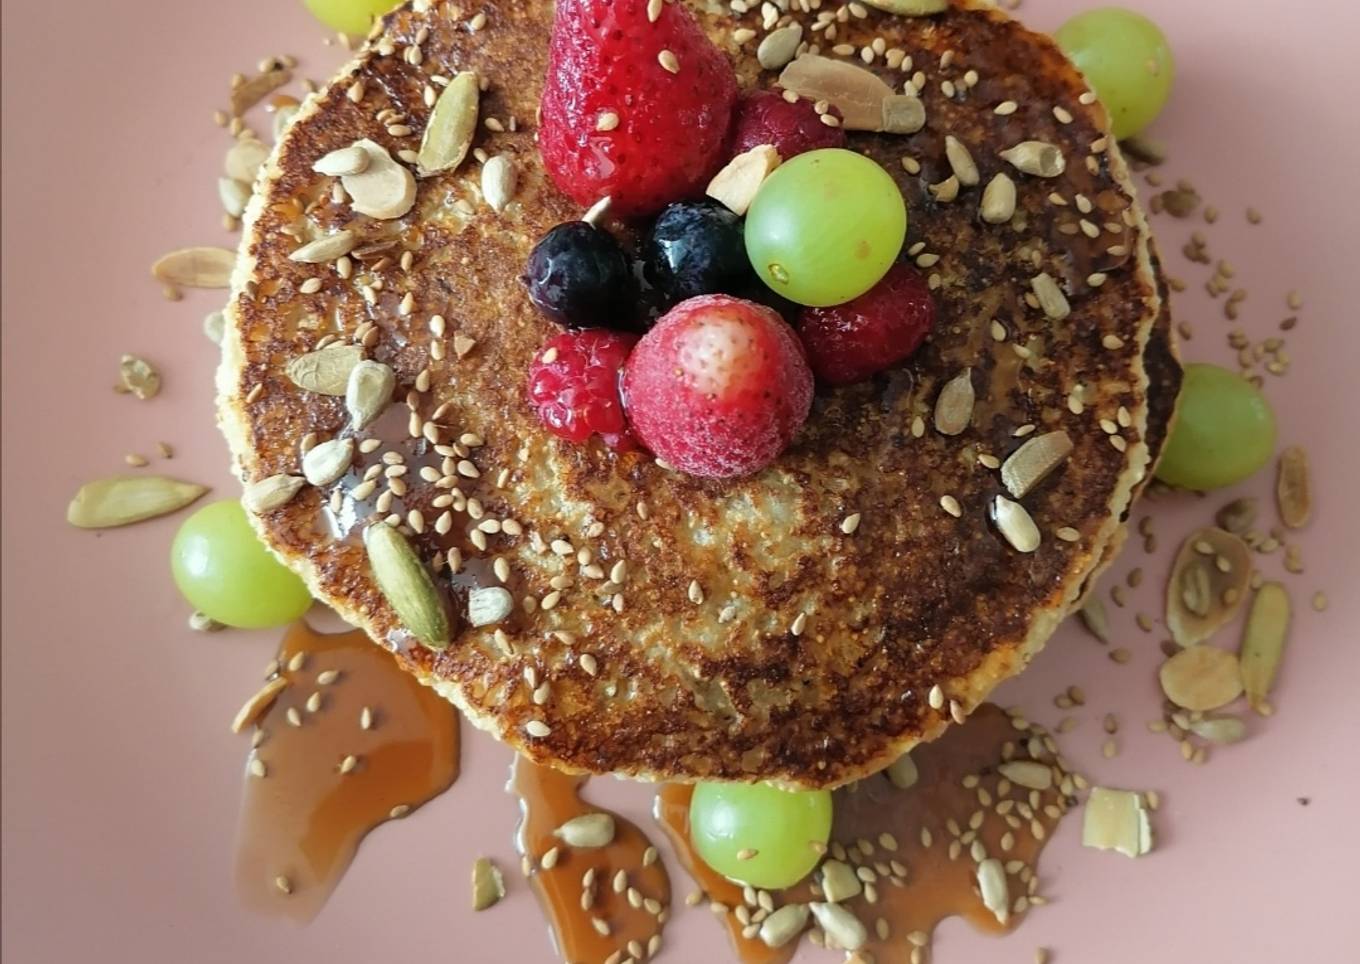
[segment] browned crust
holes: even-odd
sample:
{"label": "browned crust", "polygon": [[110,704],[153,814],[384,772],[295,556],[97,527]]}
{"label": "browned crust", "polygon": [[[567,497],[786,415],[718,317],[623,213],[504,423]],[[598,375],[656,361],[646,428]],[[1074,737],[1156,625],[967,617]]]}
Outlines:
{"label": "browned crust", "polygon": [[[428,407],[452,400],[457,430],[483,435],[475,493],[491,516],[514,518],[546,541],[565,536],[608,570],[620,558],[630,565],[622,614],[600,603],[600,585],[551,552],[536,553],[526,538],[494,537],[492,552],[511,561],[515,596],[543,599],[558,574],[576,579],[553,612],[518,613],[505,624],[507,654],[487,630],[465,631],[442,654],[405,646],[397,620],[373,585],[356,539],[330,539],[317,525],[324,496],[312,488],[258,522],[268,543],[337,609],[398,649],[403,663],[486,727],[537,760],[573,769],[655,778],[772,779],[831,786],[871,771],[948,723],[925,699],[937,683],[966,711],[1040,649],[1103,558],[1148,467],[1148,390],[1143,351],[1160,311],[1145,227],[1117,149],[1098,154],[1094,174],[1083,162],[1091,144],[1104,137],[1104,113],[1077,100],[1085,85],[1052,43],[987,7],[960,5],[936,19],[908,20],[877,14],[843,25],[840,40],[862,46],[879,34],[929,67],[926,130],[915,136],[855,135],[853,146],[879,159],[901,184],[913,215],[908,244],[939,255],[941,327],[906,367],[865,384],[819,396],[807,429],[773,468],[752,479],[720,484],[666,473],[645,456],[560,444],[543,433],[522,401],[523,372],[551,327],[532,311],[516,276],[530,246],[549,226],[580,214],[544,183],[531,136],[549,23],[548,3],[489,0],[487,29],[471,35],[442,4],[426,16],[404,8],[386,21],[398,49],[429,25],[422,67],[368,50],[302,109],[252,205],[219,383],[222,422],[246,480],[297,470],[297,441],[310,430],[329,438],[345,425],[340,401],[301,393],[282,374],[287,360],[312,346],[334,317],[346,333],[368,318],[384,332],[372,354],[397,369],[402,395],[427,364],[435,385]],[[316,157],[366,135],[396,151],[417,139],[392,137],[372,117],[378,105],[397,105],[418,133],[426,120],[421,77],[468,68],[491,79],[482,115],[517,118],[519,133],[479,133],[480,148],[513,155],[522,174],[518,202],[500,217],[479,201],[473,166],[424,184],[416,210],[400,222],[372,223],[324,199],[325,181],[309,170]],[[1015,428],[1065,429],[1076,445],[1067,465],[1024,500],[1046,538],[1037,553],[1017,555],[987,521],[985,507],[1002,491],[997,474],[976,463],[979,450],[1003,458],[1020,444]],[[286,260],[296,241],[282,229],[327,230],[347,224],[369,237],[398,233],[420,252],[411,273],[388,267],[376,307],[327,270],[316,296],[296,290],[315,271]],[[951,205],[934,203],[923,187],[948,175],[942,144],[947,132],[969,144],[986,180],[1003,169],[1019,182],[1025,231],[986,227],[976,218],[977,187]],[[970,366],[980,400],[973,426],[959,438],[910,431],[914,417],[928,421],[940,384]],[[996,152],[1026,138],[1062,144],[1069,171],[1049,182],[1016,174]],[[1019,297],[1037,270],[1032,257],[1071,292],[1073,316],[1052,324]],[[478,345],[468,359],[430,362],[426,320],[436,311]],[[1095,244],[1077,233],[1076,193],[1130,222]],[[974,89],[948,98],[938,82],[974,67],[982,76]],[[759,18],[707,20],[721,47],[738,56],[730,31]],[[427,559],[443,543],[470,549],[464,517],[446,540],[416,539]],[[552,683],[549,702],[536,706],[523,679],[527,668]],[[1125,407],[1124,452],[1099,426]],[[1065,404],[1074,384],[1087,386],[1081,416]],[[461,196],[476,210],[464,226],[448,205]],[[411,319],[393,310],[407,289],[419,299]],[[359,107],[344,96],[356,76],[370,92]],[[469,580],[489,578],[482,564],[451,592],[457,609]],[[921,177],[907,176],[898,160],[908,152],[923,165]],[[959,520],[939,508],[946,493],[965,506]],[[745,81],[755,77],[750,46],[737,59]],[[429,509],[431,494],[417,489],[403,507]],[[546,739],[525,736],[531,718],[550,724]],[[1009,330],[1001,345],[987,334],[993,317]],[[839,527],[850,512],[864,516],[854,536]],[[1008,118],[990,110],[1003,99],[1022,105]],[[1081,532],[1075,544],[1052,537],[1061,525]],[[704,585],[704,604],[686,598],[691,579]],[[1032,347],[1034,359],[1020,366],[1013,341]],[[957,51],[957,68],[936,69],[944,50]],[[597,677],[581,669],[581,652],[599,661]],[[802,611],[810,615],[801,637],[788,629]],[[1098,290],[1084,283],[1094,269],[1109,275]],[[1130,249],[1120,258],[1103,253],[1116,240]],[[1162,431],[1168,413],[1153,411],[1152,432]],[[1054,118],[1054,104],[1075,116],[1067,125]],[[503,467],[511,471],[504,487],[489,484]],[[1117,350],[1101,347],[1109,333],[1124,340]]]}

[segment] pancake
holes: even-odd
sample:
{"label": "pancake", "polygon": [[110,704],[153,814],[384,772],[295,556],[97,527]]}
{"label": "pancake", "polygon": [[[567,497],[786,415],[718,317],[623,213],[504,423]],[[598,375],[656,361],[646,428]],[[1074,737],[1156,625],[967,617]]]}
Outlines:
{"label": "pancake", "polygon": [[[811,32],[815,14],[791,14],[828,56],[852,56],[899,88],[921,71],[926,127],[914,135],[851,133],[850,146],[878,160],[900,185],[912,216],[906,247],[935,287],[941,323],[914,358],[866,383],[818,393],[808,424],[775,464],[751,478],[713,482],[672,473],[644,453],[568,444],[546,433],[524,400],[528,363],[554,328],[532,308],[519,277],[532,245],[553,225],[582,216],[545,178],[533,137],[552,15],[548,0],[488,0],[472,8],[416,2],[391,14],[352,63],[304,104],[264,170],[248,213],[219,372],[219,417],[244,483],[299,472],[300,444],[350,435],[343,400],[298,389],[286,365],[327,338],[360,342],[398,375],[394,405],[358,437],[376,443],[334,487],[304,486],[288,503],[253,517],[262,538],[323,599],[486,729],[537,761],[564,769],[651,779],[777,780],[795,786],[834,786],[871,773],[965,714],[1037,653],[1112,551],[1167,425],[1178,377],[1147,227],[1103,111],[1055,45],[984,3],[958,2],[935,18],[905,19],[871,9]],[[398,157],[417,148],[439,80],[471,69],[485,81],[480,116],[501,122],[477,132],[475,147],[510,159],[518,175],[515,199],[499,213],[483,200],[477,161],[421,182],[415,208],[399,220],[376,221],[358,214],[311,165],[324,154],[368,137]],[[445,651],[416,645],[374,583],[360,536],[365,524],[390,512],[404,525],[454,614],[465,614],[470,588],[497,584],[494,560],[504,560],[516,609],[500,626],[460,627]],[[1036,550],[1020,553],[990,518],[997,496],[1008,495],[996,466],[1033,436],[1062,431],[1073,443],[1069,457],[1020,500],[1041,536]],[[943,143],[950,133],[968,147],[985,183],[1003,171],[1019,186],[1016,216],[996,227],[977,216],[981,187],[965,186],[951,202],[929,192],[951,174]],[[705,8],[696,15],[748,86],[776,81],[755,59],[762,15]],[[350,271],[288,260],[299,244],[344,228],[360,236]],[[964,431],[940,434],[931,419],[942,386],[966,372],[977,397]],[[1066,171],[1049,179],[1018,173],[999,153],[1027,140],[1057,146]],[[366,472],[383,473],[384,457],[409,467],[387,505],[353,497]],[[1058,281],[1071,310],[1045,313],[1032,288],[1041,273]]]}

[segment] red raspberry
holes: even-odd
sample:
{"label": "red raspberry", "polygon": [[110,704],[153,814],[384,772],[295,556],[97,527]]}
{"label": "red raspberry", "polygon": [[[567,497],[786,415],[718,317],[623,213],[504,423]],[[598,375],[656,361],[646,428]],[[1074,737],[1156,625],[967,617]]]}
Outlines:
{"label": "red raspberry", "polygon": [[[790,103],[778,91],[754,90],[745,93],[738,104],[734,130],[732,154],[736,155],[763,144],[774,145],[782,160],[786,161],[799,154],[818,149],[845,147],[846,135],[843,129],[822,123],[811,102],[803,99]],[[829,111],[839,118],[841,113],[833,107]]]}
{"label": "red raspberry", "polygon": [[563,332],[550,339],[531,363],[528,386],[529,398],[544,425],[554,434],[576,443],[582,443],[598,433],[611,448],[625,450],[635,447],[620,397],[620,373],[629,354],[638,340],[637,336],[598,329]]}
{"label": "red raspberry", "polygon": [[911,267],[899,262],[867,293],[845,304],[824,308],[805,308],[802,313],[800,332],[813,370],[823,383],[841,385],[860,381],[905,359],[921,345],[935,324],[936,308],[926,281]]}
{"label": "red raspberry", "polygon": [[666,314],[641,340],[626,364],[624,378],[625,403],[638,440],[678,470],[700,477],[727,478],[752,474],[773,462],[799,431],[811,407],[813,380],[797,336],[771,308],[725,295],[706,295],[683,302]]}
{"label": "red raspberry", "polygon": [[[710,42],[683,3],[665,3],[655,23],[647,19],[648,0],[558,0],[549,53],[548,72],[542,97],[539,142],[545,166],[559,188],[584,207],[607,195],[613,198],[613,212],[624,217],[652,214],[674,201],[698,195],[723,162],[737,91],[736,77],[725,55]],[[611,113],[617,120],[613,130],[601,130],[601,120]],[[662,62],[679,66],[673,74]]]}

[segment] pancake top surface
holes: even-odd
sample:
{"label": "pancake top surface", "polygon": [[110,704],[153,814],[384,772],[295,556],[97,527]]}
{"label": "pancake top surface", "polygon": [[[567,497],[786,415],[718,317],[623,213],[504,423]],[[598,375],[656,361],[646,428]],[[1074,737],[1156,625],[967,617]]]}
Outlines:
{"label": "pancake top surface", "polygon": [[[1052,44],[992,10],[959,6],[933,19],[904,19],[873,11],[807,34],[824,52],[881,48],[869,66],[895,86],[920,78],[927,124],[917,135],[852,133],[849,145],[877,159],[901,185],[912,217],[906,246],[936,287],[940,324],[925,347],[903,366],[861,385],[819,393],[806,428],[775,465],[753,478],[715,483],[667,472],[646,455],[564,443],[544,432],[523,398],[529,361],[554,328],[531,307],[519,276],[531,247],[551,226],[582,214],[546,182],[532,134],[552,16],[546,0],[487,0],[485,28],[473,32],[455,3],[403,7],[349,69],[304,107],[272,161],[253,209],[219,379],[221,418],[246,482],[299,470],[299,441],[348,435],[343,399],[304,392],[286,378],[285,365],[329,334],[369,342],[368,355],[394,367],[399,385],[391,410],[358,436],[382,440],[333,491],[311,488],[256,521],[270,544],[328,600],[484,725],[535,759],[567,768],[661,778],[763,778],[829,786],[869,772],[947,724],[953,699],[962,713],[1038,651],[1100,560],[1146,468],[1149,391],[1142,350],[1161,308],[1141,214],[1083,82]],[[311,167],[321,155],[367,136],[393,152],[416,150],[428,114],[426,87],[467,69],[486,81],[480,112],[505,130],[479,129],[474,146],[512,159],[519,178],[514,202],[499,215],[481,199],[477,161],[421,182],[415,209],[397,221],[358,216]],[[463,566],[436,572],[454,613],[465,613],[469,587],[497,584],[493,561],[505,559],[517,609],[500,627],[461,628],[445,652],[412,646],[372,580],[359,535],[367,519],[414,510],[424,518],[412,541],[426,561],[459,549]],[[1037,552],[1018,553],[996,529],[989,508],[1005,490],[996,466],[1034,434],[1066,431],[1074,448],[1062,466],[1021,500],[1042,534]],[[746,84],[774,82],[754,61],[761,17],[700,14]],[[346,226],[362,236],[349,273],[287,259],[300,243]],[[956,437],[937,432],[931,416],[942,385],[965,372],[977,397],[969,426]],[[1067,162],[1059,178],[1022,175],[998,152],[1031,139],[1057,145]],[[982,180],[944,203],[927,190],[951,174],[943,143],[951,133],[971,151]],[[1015,179],[1020,203],[1009,225],[988,226],[977,215],[982,186],[1000,172]],[[386,453],[398,453],[410,470],[387,505],[349,495]],[[1052,321],[1033,298],[1032,280],[1043,272],[1058,281],[1072,314]],[[436,410],[443,445],[470,433],[483,442],[443,457],[417,436]],[[736,43],[738,28],[754,28],[757,39]],[[816,15],[792,15],[810,29]],[[937,684],[947,702],[930,705]]]}

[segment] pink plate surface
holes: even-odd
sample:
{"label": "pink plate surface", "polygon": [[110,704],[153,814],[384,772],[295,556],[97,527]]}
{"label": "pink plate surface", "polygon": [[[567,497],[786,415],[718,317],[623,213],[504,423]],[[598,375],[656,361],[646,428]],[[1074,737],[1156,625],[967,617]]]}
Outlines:
{"label": "pink plate surface", "polygon": [[[416,817],[374,833],[323,915],[307,929],[246,915],[234,895],[230,864],[245,743],[225,726],[272,653],[279,633],[192,634],[165,565],[175,518],[96,535],[66,527],[64,505],[80,482],[121,470],[123,454],[170,441],[178,454],[162,470],[214,485],[219,498],[236,493],[213,421],[211,379],[216,353],[198,329],[218,292],[167,303],[146,268],[163,251],[190,244],[235,244],[221,229],[214,187],[227,137],[210,123],[232,73],[285,50],[304,58],[302,72],[321,81],[341,58],[295,0],[129,0],[75,3],[3,3],[3,949],[6,962],[466,961],[533,962],[553,959],[537,907],[513,873],[509,900],[486,914],[469,911],[468,875],[473,856],[488,852],[510,869],[516,810],[502,790],[509,752],[468,731],[462,781]],[[1054,900],[1003,941],[977,935],[955,920],[940,930],[935,961],[1024,961],[1042,944],[1059,960],[1107,964],[1355,960],[1360,924],[1354,905],[1360,718],[1349,705],[1360,672],[1357,516],[1349,488],[1360,470],[1354,428],[1357,359],[1354,166],[1360,159],[1355,9],[1336,0],[1289,8],[1259,0],[1134,0],[1167,28],[1180,65],[1177,93],[1155,132],[1172,146],[1168,177],[1190,177],[1223,215],[1214,227],[1158,219],[1171,270],[1192,284],[1175,302],[1176,317],[1196,325],[1186,357],[1227,360],[1223,314],[1201,289],[1207,273],[1177,254],[1193,227],[1201,227],[1249,292],[1242,323],[1255,338],[1272,334],[1293,288],[1307,300],[1288,345],[1293,371],[1268,385],[1287,442],[1307,445],[1316,470],[1319,516],[1303,537],[1307,574],[1287,578],[1299,610],[1272,720],[1198,769],[1182,762],[1172,743],[1143,729],[1158,712],[1156,639],[1134,628],[1133,611],[1160,612],[1163,565],[1132,546],[1114,574],[1142,564],[1151,576],[1115,620],[1134,660],[1120,668],[1077,628],[1064,628],[1028,673],[1002,695],[1053,725],[1052,696],[1074,681],[1089,693],[1083,723],[1063,740],[1068,756],[1100,782],[1162,791],[1158,852],[1139,862],[1080,849],[1078,820],[1068,819],[1043,862],[1043,890]],[[668,932],[664,961],[726,961],[731,955],[707,911],[679,909]],[[110,393],[120,353],[140,352],[163,368],[166,389],[149,404]],[[1164,549],[1224,500],[1182,497],[1150,505]],[[646,788],[598,780],[591,790],[645,823]],[[1081,5],[1073,0],[1027,0],[1022,15],[1049,29]],[[1099,717],[1111,709],[1124,721],[1119,758],[1102,759]],[[1307,601],[1320,588],[1332,597],[1328,612],[1313,613]],[[1246,226],[1247,204],[1265,213],[1263,226]],[[1267,573],[1281,573],[1279,555],[1261,559]],[[1266,492],[1269,472],[1242,491]]]}

